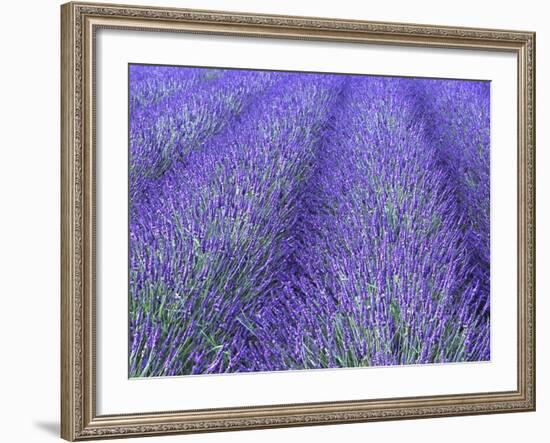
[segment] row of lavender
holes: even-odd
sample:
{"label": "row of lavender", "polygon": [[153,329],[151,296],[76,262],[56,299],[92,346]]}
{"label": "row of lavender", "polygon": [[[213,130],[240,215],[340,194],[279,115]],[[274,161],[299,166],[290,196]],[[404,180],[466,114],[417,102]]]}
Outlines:
{"label": "row of lavender", "polygon": [[489,94],[487,83],[309,74],[135,66],[130,69],[130,376],[150,376],[488,360],[489,354]]}

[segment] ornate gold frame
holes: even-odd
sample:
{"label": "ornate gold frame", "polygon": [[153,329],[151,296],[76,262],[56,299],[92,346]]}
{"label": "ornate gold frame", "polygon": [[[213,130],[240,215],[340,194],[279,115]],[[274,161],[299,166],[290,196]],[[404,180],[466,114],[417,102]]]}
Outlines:
{"label": "ornate gold frame", "polygon": [[[535,33],[527,32],[312,18],[99,4],[69,3],[61,6],[61,75],[62,79],[61,116],[61,320],[61,436],[68,440],[248,429],[479,414],[535,410]],[[94,113],[94,34],[100,28],[202,33],[247,36],[453,48],[466,48],[517,53],[518,65],[518,377],[516,391],[375,400],[349,401],[137,414],[97,416],[95,408],[94,327],[95,268]]]}

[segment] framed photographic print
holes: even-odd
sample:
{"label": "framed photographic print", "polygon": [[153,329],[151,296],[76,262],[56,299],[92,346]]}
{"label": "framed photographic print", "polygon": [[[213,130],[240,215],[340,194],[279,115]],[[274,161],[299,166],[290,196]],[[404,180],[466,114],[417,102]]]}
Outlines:
{"label": "framed photographic print", "polygon": [[62,5],[62,172],[61,183],[62,221],[62,351],[61,378],[62,438],[73,440],[527,411],[535,409],[535,34],[530,32],[81,3]]}

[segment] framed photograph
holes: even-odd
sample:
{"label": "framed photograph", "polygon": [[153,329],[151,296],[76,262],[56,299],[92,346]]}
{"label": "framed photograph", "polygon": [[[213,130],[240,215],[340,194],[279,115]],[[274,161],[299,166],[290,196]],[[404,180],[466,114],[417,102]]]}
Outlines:
{"label": "framed photograph", "polygon": [[68,440],[137,436],[528,411],[535,410],[535,35],[531,32],[82,3],[62,5],[61,293],[61,435]]}

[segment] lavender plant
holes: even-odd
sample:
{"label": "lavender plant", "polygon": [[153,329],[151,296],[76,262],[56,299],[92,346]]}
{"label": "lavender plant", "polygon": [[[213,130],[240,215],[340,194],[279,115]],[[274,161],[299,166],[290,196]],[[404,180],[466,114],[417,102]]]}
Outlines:
{"label": "lavender plant", "polygon": [[295,369],[489,360],[489,95],[486,83],[334,75],[143,66],[130,68],[130,231],[129,358],[130,376],[137,377]]}

